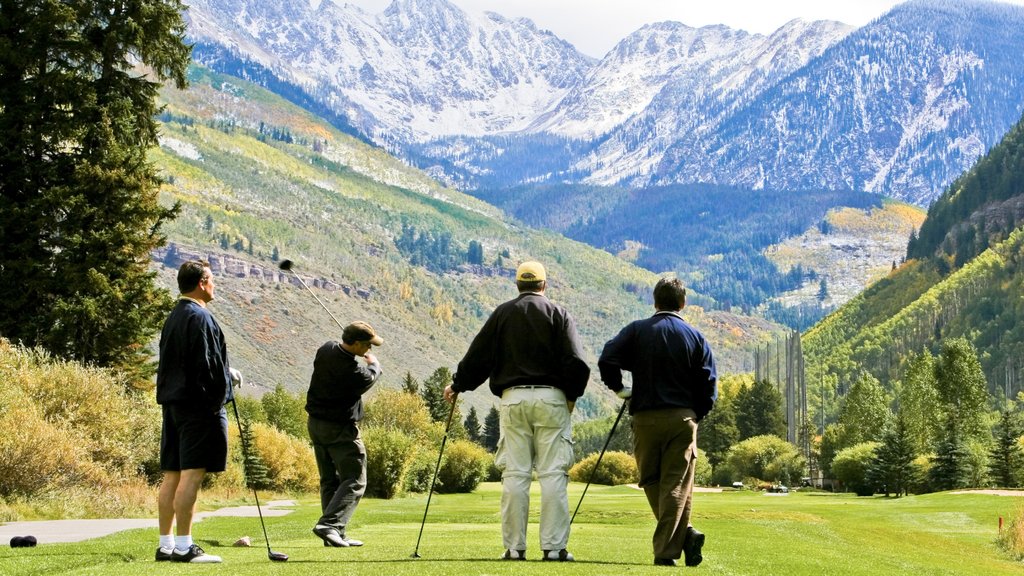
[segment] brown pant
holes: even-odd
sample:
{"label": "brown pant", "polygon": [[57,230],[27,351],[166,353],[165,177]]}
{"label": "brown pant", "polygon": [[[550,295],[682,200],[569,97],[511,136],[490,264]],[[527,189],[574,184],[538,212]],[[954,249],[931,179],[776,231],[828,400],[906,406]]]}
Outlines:
{"label": "brown pant", "polygon": [[639,471],[639,486],[643,488],[657,522],[652,541],[655,558],[678,559],[682,556],[683,546],[691,513],[691,502],[697,451],[696,442],[697,426],[695,414],[691,409],[666,409],[638,412],[632,415],[633,443],[634,453]]}

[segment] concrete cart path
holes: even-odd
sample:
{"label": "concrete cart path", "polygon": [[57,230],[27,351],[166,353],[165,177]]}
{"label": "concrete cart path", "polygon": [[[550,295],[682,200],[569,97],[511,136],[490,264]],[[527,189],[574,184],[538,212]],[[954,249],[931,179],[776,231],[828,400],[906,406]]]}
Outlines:
{"label": "concrete cart path", "polygon": [[[125,530],[141,528],[157,528],[158,524],[156,517],[151,519],[84,519],[12,522],[0,525],[0,545],[8,546],[12,537],[19,536],[35,536],[39,544],[76,542],[104,536]],[[255,505],[222,508],[214,511],[197,512],[194,517],[194,523],[209,517],[229,516],[236,517],[258,517],[259,513]],[[262,504],[263,517],[283,516],[292,512],[297,503],[290,500],[279,500]]]}

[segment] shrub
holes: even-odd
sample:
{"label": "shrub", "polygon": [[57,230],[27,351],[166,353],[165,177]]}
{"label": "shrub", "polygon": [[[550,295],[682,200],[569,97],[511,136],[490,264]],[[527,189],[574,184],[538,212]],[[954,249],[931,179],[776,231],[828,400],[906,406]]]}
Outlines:
{"label": "shrub", "polygon": [[698,457],[696,463],[695,477],[694,481],[695,485],[704,486],[709,486],[712,484],[713,472],[713,467],[706,455],[702,450],[698,449]]}
{"label": "shrub", "polygon": [[[410,437],[423,441],[434,436],[433,429],[437,427],[432,421],[426,405],[422,397],[396,390],[382,390],[366,401],[363,425],[399,431]],[[438,435],[438,442],[442,436]]]}
{"label": "shrub", "polygon": [[407,471],[404,484],[405,491],[415,493],[424,493],[429,490],[431,482],[437,462],[437,451],[432,449],[434,445],[425,445],[421,444],[416,446]]}
{"label": "shrub", "polygon": [[308,438],[307,424],[308,416],[305,410],[305,394],[299,394],[295,395],[291,394],[278,384],[274,391],[265,393],[260,400],[268,422],[279,430],[297,438]]}
{"label": "shrub", "polygon": [[593,484],[610,485],[618,485],[638,482],[639,478],[635,460],[631,455],[620,451],[606,451],[591,481],[591,475],[601,453],[593,453],[574,465],[569,471],[569,476],[572,481],[583,482],[590,480]]}
{"label": "shrub", "polygon": [[487,474],[488,464],[492,459],[489,453],[482,447],[471,441],[459,439],[450,443],[445,451],[443,460],[438,473],[438,481],[437,492],[442,493],[468,493],[473,491]]}
{"label": "shrub", "polygon": [[798,479],[804,467],[804,460],[795,446],[783,439],[773,435],[762,435],[746,439],[732,446],[727,453],[725,461],[725,468],[732,473],[731,479],[750,478],[787,483],[791,483],[794,478]]}
{"label": "shrub", "polygon": [[875,493],[877,487],[872,485],[868,480],[867,473],[874,459],[876,451],[881,444],[877,442],[863,442],[839,451],[835,456],[832,463],[832,469],[833,477],[843,483],[845,487],[853,491],[859,496],[869,496]]}
{"label": "shrub", "polygon": [[362,435],[367,451],[367,496],[389,499],[400,494],[405,484],[405,477],[416,452],[416,442],[400,430],[386,428],[374,425],[368,425],[362,428]]}
{"label": "shrub", "polygon": [[276,490],[313,491],[319,488],[319,475],[312,449],[308,442],[296,438],[269,425],[261,423],[252,423],[253,445],[249,446],[266,467],[271,487]]}
{"label": "shrub", "polygon": [[1024,560],[1024,507],[1018,506],[1014,514],[1002,528],[997,537],[997,545],[1014,559],[1018,561]]}

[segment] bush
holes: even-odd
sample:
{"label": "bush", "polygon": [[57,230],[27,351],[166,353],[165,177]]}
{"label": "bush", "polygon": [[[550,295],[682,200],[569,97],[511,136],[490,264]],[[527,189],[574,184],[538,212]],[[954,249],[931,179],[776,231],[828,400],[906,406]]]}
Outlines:
{"label": "bush", "polygon": [[416,442],[400,430],[385,428],[374,425],[368,425],[362,428],[362,435],[367,451],[367,496],[389,499],[399,495],[405,485],[406,475],[416,453]]}
{"label": "bush", "polygon": [[263,395],[260,401],[268,422],[279,430],[297,438],[308,438],[307,424],[308,416],[305,410],[306,399],[304,394],[293,395],[286,391],[279,383],[274,390]]}
{"label": "bush", "polygon": [[617,485],[635,483],[639,480],[638,472],[634,458],[625,452],[617,451],[606,451],[591,481],[591,476],[600,453],[592,454],[576,464],[569,471],[569,476],[572,481],[583,482],[590,480],[593,484],[610,485]]}
{"label": "bush", "polygon": [[859,496],[869,496],[875,493],[877,487],[870,483],[867,476],[867,472],[875,458],[875,454],[881,443],[875,442],[863,442],[839,451],[834,458],[831,466],[833,477],[843,483],[846,488],[853,491]]}
{"label": "bush", "polygon": [[698,449],[698,456],[696,466],[694,484],[700,486],[709,486],[712,484],[713,474],[713,467],[706,455],[702,450]]}
{"label": "bush", "polygon": [[446,449],[442,463],[438,473],[438,485],[436,489],[439,493],[468,493],[473,491],[486,476],[489,462],[493,460],[489,453],[482,447],[472,441],[459,439],[450,443]]}
{"label": "bush", "polygon": [[405,479],[404,488],[406,492],[419,493],[425,493],[430,489],[430,485],[437,462],[437,451],[431,449],[433,445],[421,445],[414,447],[414,454],[411,459]]}
{"label": "bush", "polygon": [[[431,419],[424,400],[418,395],[395,390],[382,390],[366,401],[363,425],[399,431],[412,438],[422,441],[433,438],[435,425]],[[438,442],[442,436],[438,435]],[[443,427],[440,432],[443,436]]]}
{"label": "bush", "polygon": [[[732,446],[727,453],[724,465],[726,471],[730,472],[732,480],[743,478],[753,478],[789,484],[795,479],[799,479],[805,466],[804,460],[795,446],[783,439],[773,435],[762,435],[746,439]],[[720,480],[722,475],[716,475]]]}
{"label": "bush", "polygon": [[1018,506],[1014,514],[998,534],[997,541],[998,546],[1014,559],[1018,561],[1024,560],[1024,507]]}
{"label": "bush", "polygon": [[250,447],[267,468],[267,475],[273,489],[283,491],[317,491],[319,484],[319,475],[312,449],[308,442],[294,437],[270,425],[256,422],[252,424],[253,443]]}

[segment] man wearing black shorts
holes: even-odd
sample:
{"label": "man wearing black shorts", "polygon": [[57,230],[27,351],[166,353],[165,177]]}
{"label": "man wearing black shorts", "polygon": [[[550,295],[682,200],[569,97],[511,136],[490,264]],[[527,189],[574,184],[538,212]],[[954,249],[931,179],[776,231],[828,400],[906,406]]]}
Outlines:
{"label": "man wearing black shorts", "polygon": [[[208,262],[188,261],[180,267],[177,278],[181,297],[164,324],[159,345],[160,354],[156,385],[157,401],[162,406],[163,420],[160,461],[163,478],[158,499],[160,543],[155,560],[197,563],[220,563],[222,558],[204,552],[192,539],[191,528],[197,495],[206,472],[224,472],[227,458],[227,430],[224,406],[231,396],[231,382],[241,382],[240,373],[229,368],[225,338],[218,324],[205,305],[214,299],[214,282]],[[170,534],[175,523],[175,536]]]}

